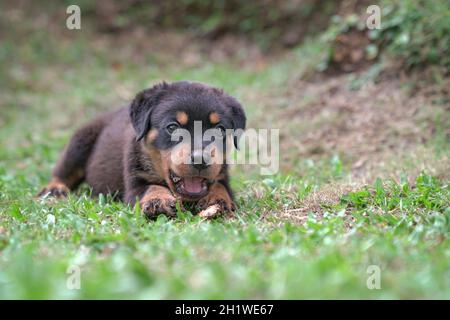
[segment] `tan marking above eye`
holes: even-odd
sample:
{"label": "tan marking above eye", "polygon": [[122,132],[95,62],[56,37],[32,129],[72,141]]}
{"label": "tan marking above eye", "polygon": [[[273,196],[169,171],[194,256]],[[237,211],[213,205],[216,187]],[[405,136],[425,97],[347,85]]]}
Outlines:
{"label": "tan marking above eye", "polygon": [[219,123],[220,119],[220,117],[218,113],[217,112],[213,112],[209,115],[209,119],[211,123],[211,124],[215,124]]}
{"label": "tan marking above eye", "polygon": [[154,128],[150,130],[147,136],[147,138],[149,142],[153,142],[156,138],[158,135],[158,130]]}
{"label": "tan marking above eye", "polygon": [[188,116],[186,112],[182,111],[178,111],[176,114],[176,118],[180,125],[186,125],[188,122]]}

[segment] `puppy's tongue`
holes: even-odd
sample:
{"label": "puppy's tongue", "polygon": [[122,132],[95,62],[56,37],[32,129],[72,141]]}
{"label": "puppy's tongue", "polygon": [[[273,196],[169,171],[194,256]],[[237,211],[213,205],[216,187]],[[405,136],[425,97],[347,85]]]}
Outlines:
{"label": "puppy's tongue", "polygon": [[202,192],[203,187],[202,184],[203,179],[198,177],[188,177],[184,178],[184,190],[190,193],[198,193]]}

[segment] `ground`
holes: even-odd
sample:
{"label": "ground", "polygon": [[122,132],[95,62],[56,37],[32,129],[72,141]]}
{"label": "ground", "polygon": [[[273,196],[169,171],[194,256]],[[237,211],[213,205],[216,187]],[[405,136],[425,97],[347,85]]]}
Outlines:
{"label": "ground", "polygon": [[[289,52],[265,55],[254,46],[237,39],[224,39],[213,44],[189,38],[187,34],[167,32],[148,33],[138,28],[119,35],[92,33],[87,25],[82,32],[59,29],[40,16],[28,23],[20,23],[23,18],[18,10],[1,14],[4,23],[14,27],[14,32],[3,34],[0,50],[0,141],[0,298],[234,298],[376,298],[450,298],[450,236],[449,143],[449,78],[424,81],[425,73],[403,74],[386,60],[350,74],[315,74],[314,70],[321,52],[320,44],[310,41]],[[176,219],[159,218],[155,223],[147,221],[138,210],[103,196],[91,199],[86,185],[66,200],[54,202],[33,198],[46,182],[59,153],[76,127],[102,112],[126,104],[136,92],[162,80],[174,81],[183,79],[197,80],[221,87],[239,99],[245,107],[251,128],[280,128],[280,172],[273,176],[260,176],[254,167],[233,167],[232,185],[236,191],[238,209],[236,213],[210,221],[181,211]],[[380,289],[373,289],[373,270],[380,270]],[[81,286],[77,290],[78,272]]]}

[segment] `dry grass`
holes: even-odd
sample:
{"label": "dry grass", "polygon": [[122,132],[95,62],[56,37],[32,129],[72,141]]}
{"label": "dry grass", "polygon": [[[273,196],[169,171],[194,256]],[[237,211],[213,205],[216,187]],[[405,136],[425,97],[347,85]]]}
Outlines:
{"label": "dry grass", "polygon": [[288,221],[296,223],[304,223],[308,217],[308,214],[314,213],[316,217],[320,217],[323,213],[324,209],[335,205],[339,203],[342,196],[346,194],[357,190],[363,186],[356,184],[333,183],[327,185],[320,189],[311,193],[302,201],[300,203],[297,208],[287,209],[280,211],[275,211],[271,213],[272,216],[282,221]]}

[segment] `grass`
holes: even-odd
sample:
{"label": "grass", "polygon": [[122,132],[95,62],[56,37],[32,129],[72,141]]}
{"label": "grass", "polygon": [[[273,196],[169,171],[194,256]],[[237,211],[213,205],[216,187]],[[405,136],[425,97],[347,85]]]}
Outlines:
{"label": "grass", "polygon": [[[148,50],[138,60],[132,50],[121,49],[108,42],[96,43],[98,39],[88,32],[49,38],[25,23],[15,26],[15,34],[4,40],[0,54],[0,64],[6,67],[0,78],[3,88],[0,99],[0,298],[42,299],[53,298],[129,298],[148,299],[171,298],[287,298],[366,298],[373,299],[388,298],[450,298],[450,190],[445,176],[426,172],[416,175],[417,163],[400,165],[402,175],[393,172],[394,179],[375,179],[368,185],[351,187],[351,191],[338,191],[331,197],[328,190],[338,190],[352,179],[350,164],[337,154],[305,159],[289,158],[284,161],[288,166],[275,176],[260,177],[255,169],[235,168],[232,183],[236,190],[239,209],[234,216],[205,221],[187,212],[179,212],[177,219],[160,218],[150,223],[134,208],[112,201],[109,197],[89,198],[89,189],[85,186],[66,200],[53,203],[34,199],[34,195],[45,183],[61,149],[75,128],[98,113],[126,102],[119,92],[135,92],[161,79],[173,80],[184,79],[199,80],[220,86],[244,101],[251,127],[270,127],[272,123],[261,106],[261,99],[278,93],[284,82],[295,77],[295,68],[286,68],[286,62],[274,62],[261,71],[251,66],[241,67],[238,61],[205,61],[197,66],[160,62],[177,58]],[[381,290],[368,290],[368,268],[374,264],[381,269]],[[81,289],[72,291],[67,285],[73,278],[72,271],[81,270]],[[432,160],[448,147],[448,140],[439,139],[439,150],[427,149]],[[140,46],[129,37],[127,45],[138,51]],[[298,61],[302,70],[308,61]],[[118,60],[123,66],[115,69]]]}
{"label": "grass", "polygon": [[[450,226],[449,187],[426,175],[419,176],[414,189],[406,183],[398,184],[391,182],[385,187],[378,179],[373,187],[347,194],[340,203],[327,208],[320,214],[309,213],[304,224],[280,223],[273,218],[260,219],[262,207],[272,204],[273,191],[269,190],[255,203],[251,204],[241,198],[239,202],[241,208],[234,219],[222,218],[215,221],[205,221],[188,213],[180,213],[178,218],[170,220],[162,216],[156,222],[150,223],[137,211],[103,197],[93,200],[84,193],[72,196],[66,201],[52,206],[14,195],[16,188],[21,191],[20,182],[11,187],[11,180],[2,175],[2,189],[7,191],[1,202],[10,204],[2,209],[0,247],[2,251],[0,297],[9,298],[212,298],[448,298],[449,279],[448,256]],[[370,290],[366,287],[367,269],[371,264],[381,267],[381,290]],[[68,268],[75,265],[81,268],[81,290],[69,290],[66,286]]]}

